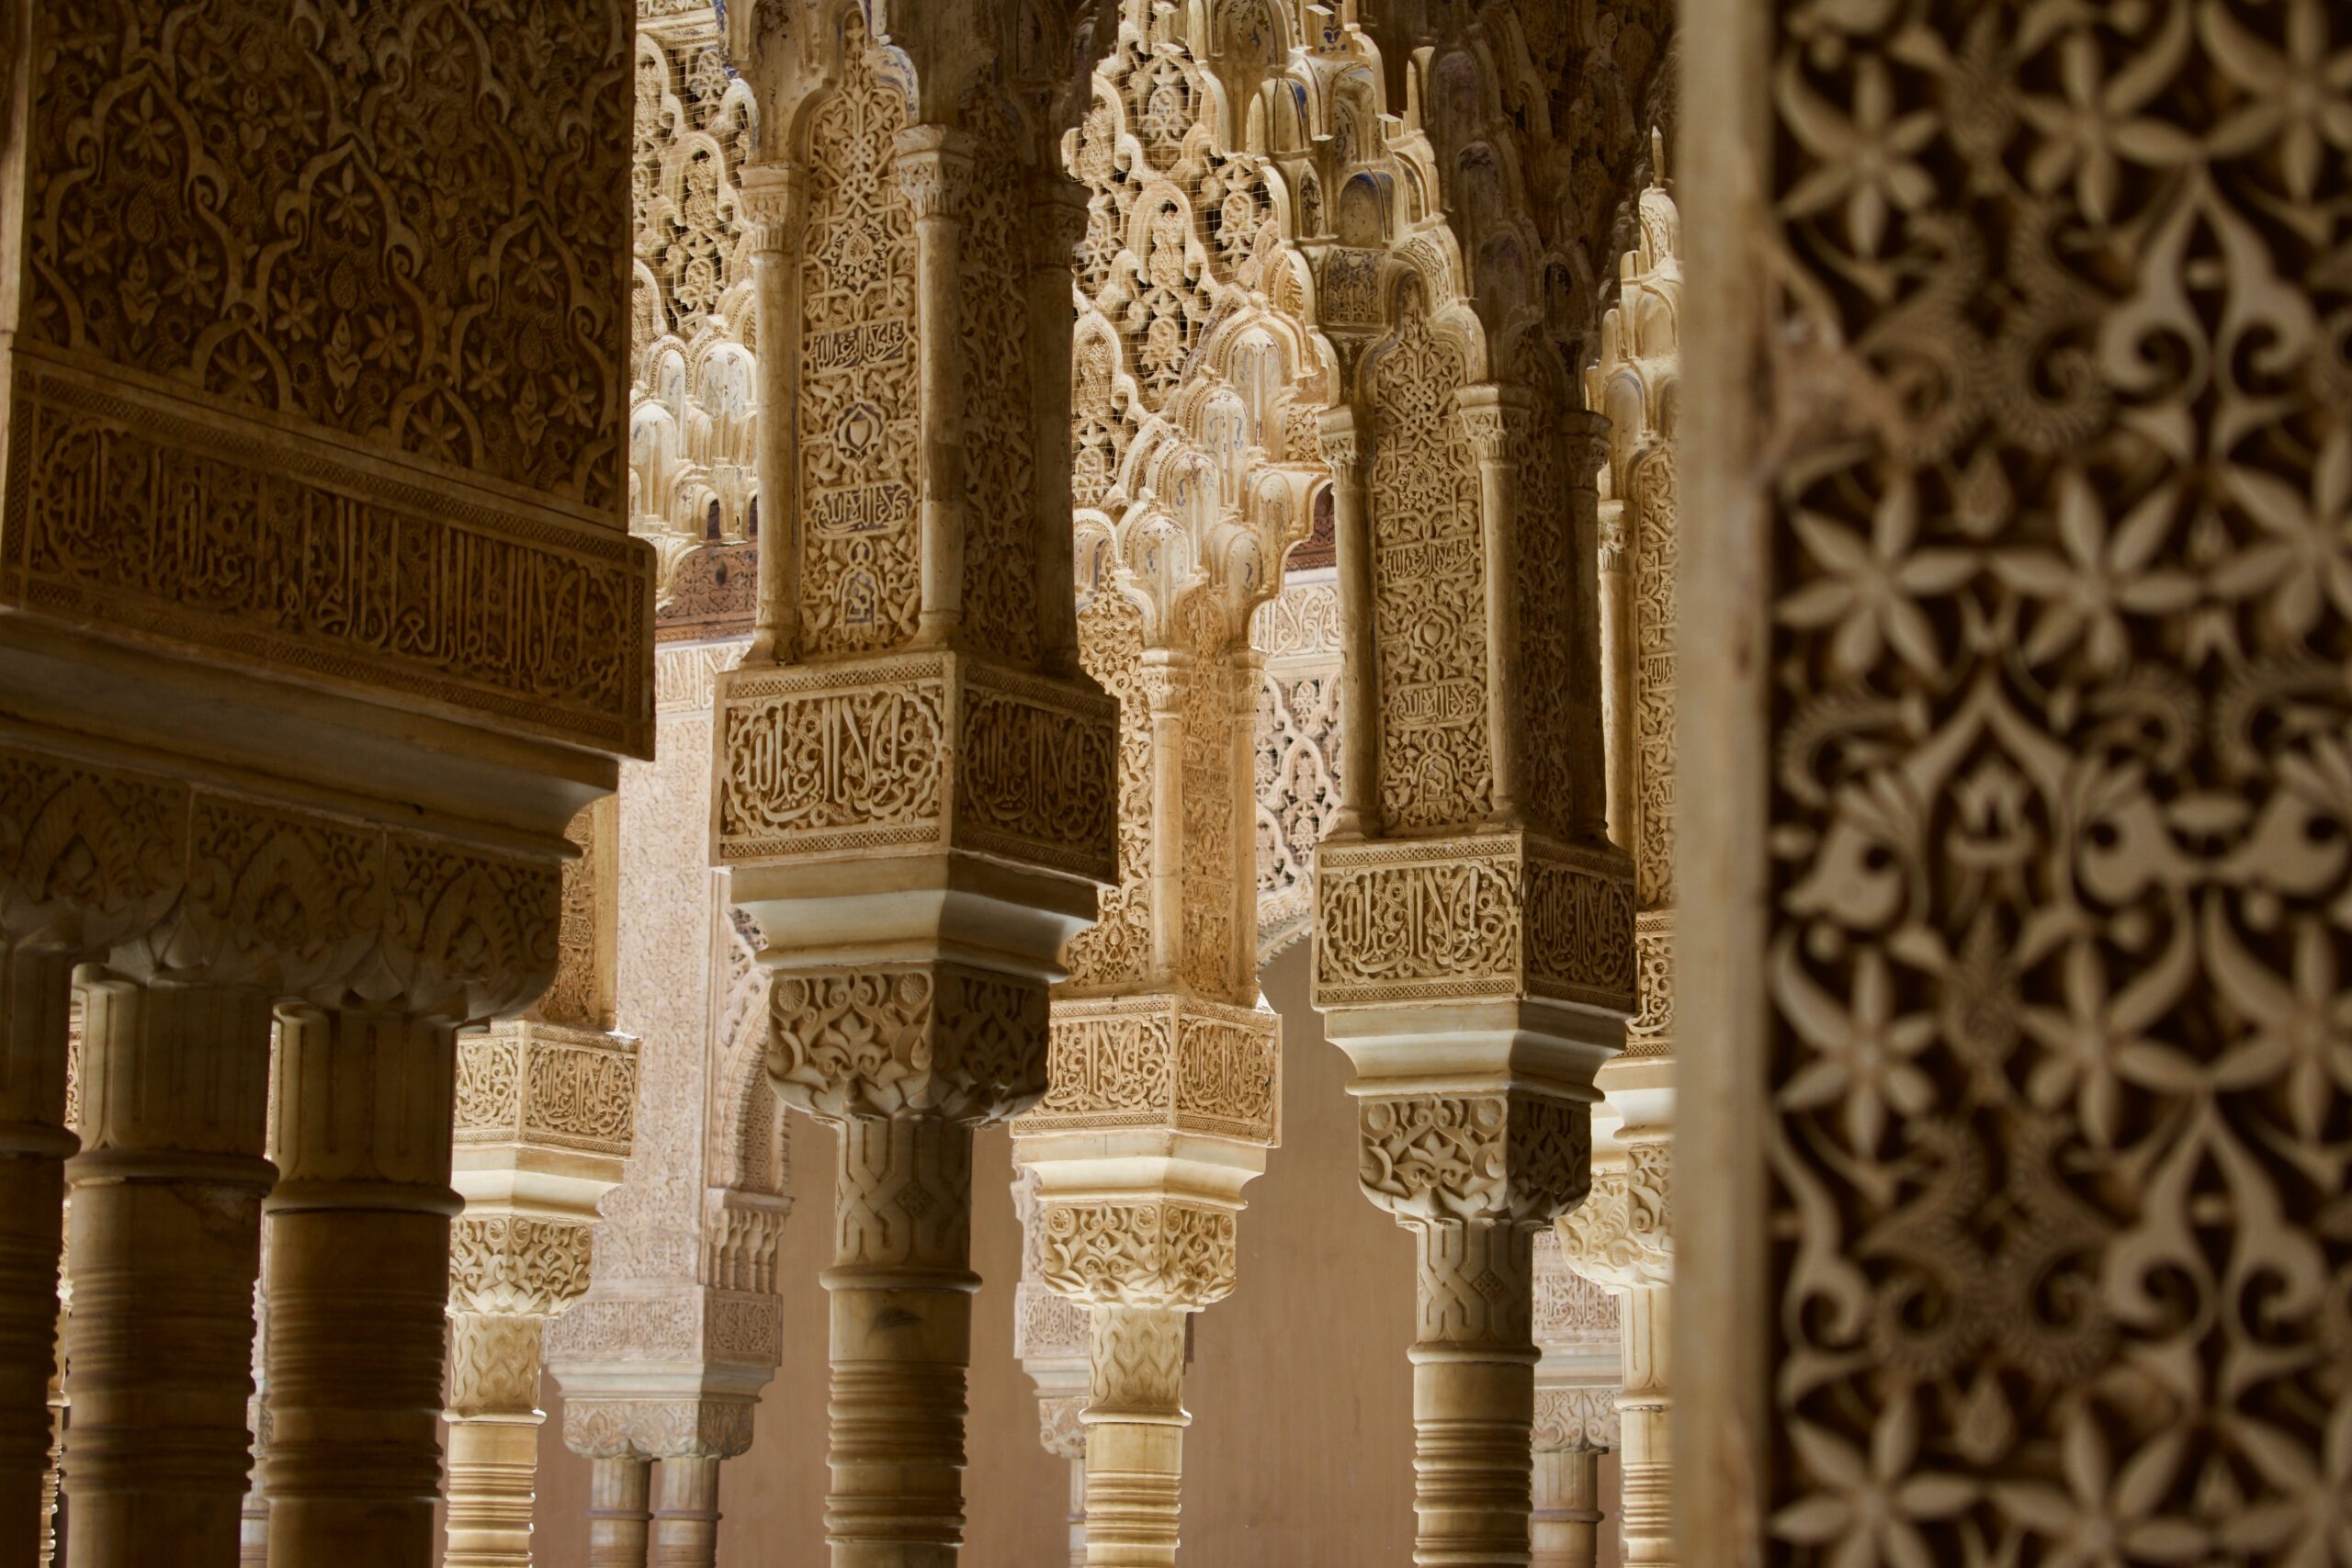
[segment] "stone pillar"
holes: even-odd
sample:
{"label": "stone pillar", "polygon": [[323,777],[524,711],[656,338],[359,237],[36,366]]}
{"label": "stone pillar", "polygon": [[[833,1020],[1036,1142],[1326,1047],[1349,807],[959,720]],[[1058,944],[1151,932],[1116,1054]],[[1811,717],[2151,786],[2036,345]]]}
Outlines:
{"label": "stone pillar", "polygon": [[265,1225],[262,1238],[261,1274],[254,1293],[254,1336],[251,1357],[253,1393],[246,1404],[252,1464],[240,1521],[239,1568],[266,1568],[268,1551],[268,1516],[266,1467],[270,1428],[267,1392],[267,1348],[268,1321],[265,1283],[268,1269],[268,1232]]}
{"label": "stone pillar", "polygon": [[964,4],[910,9],[887,41],[856,15],[809,50],[763,51],[769,114],[808,162],[800,321],[766,326],[801,334],[797,473],[763,473],[763,495],[797,498],[797,515],[769,542],[799,551],[797,643],[718,676],[713,855],[764,942],[760,962],[771,971],[769,1077],[785,1101],[832,1128],[838,1140],[831,1321],[832,1390],[827,1534],[835,1568],[923,1568],[953,1562],[962,1535],[964,1374],[969,1355],[971,1130],[1027,1108],[1045,1089],[1047,996],[1063,942],[1093,917],[1096,886],[1114,877],[1114,705],[1090,681],[1049,669],[1039,553],[1071,519],[1047,513],[1037,465],[1067,463],[1068,347],[1031,343],[1033,260],[1018,236],[1046,162],[1017,126],[1045,105],[1016,106],[977,65],[1022,54],[1009,17]]}
{"label": "stone pillar", "polygon": [[[1385,335],[1364,351],[1350,403],[1321,416],[1339,494],[1340,586],[1351,691],[1343,736],[1350,803],[1317,852],[1315,1001],[1355,1067],[1364,1192],[1415,1235],[1419,1310],[1414,1361],[1419,1563],[1460,1567],[1528,1562],[1533,1403],[1532,1236],[1585,1193],[1594,1074],[1619,1048],[1634,993],[1633,899],[1626,858],[1602,837],[1599,672],[1577,649],[1597,635],[1598,604],[1571,558],[1578,530],[1572,436],[1589,416],[1524,389],[1471,383],[1471,321],[1407,282]],[[1354,499],[1340,474],[1361,473]]]}
{"label": "stone pillar", "polygon": [[717,1553],[720,1455],[710,1453],[673,1455],[662,1460],[660,1466],[660,1498],[652,1515],[650,1568],[714,1568]]}
{"label": "stone pillar", "polygon": [[1047,1452],[1069,1462],[1069,1556],[1072,1568],[1083,1568],[1087,1559],[1085,1525],[1087,1430],[1082,1420],[1091,1378],[1091,1315],[1086,1304],[1058,1292],[1045,1280],[1046,1236],[1036,1171],[1018,1165],[1012,1190],[1023,1236],[1022,1278],[1016,1288],[1013,1352],[1036,1388],[1040,1442]]}
{"label": "stone pillar", "polygon": [[74,1414],[62,1462],[72,1510],[66,1558],[71,1568],[113,1568],[166,1561],[199,1565],[233,1563],[250,1458],[246,1417],[261,1206],[276,1173],[262,1155],[270,1056],[268,995],[253,986],[151,976],[86,964],[75,974],[85,1005],[80,1114],[83,1149],[67,1165],[74,1190],[68,1263],[75,1287],[65,1347]]}
{"label": "stone pillar", "polygon": [[[143,89],[160,132],[135,150],[106,127],[114,93],[175,51],[188,12],[119,6],[93,28],[51,6],[8,6],[9,127],[1,178],[24,213],[0,323],[10,434],[0,516],[0,940],[36,930],[84,962],[93,990],[72,1253],[79,1290],[67,1337],[69,1562],[224,1568],[239,1552],[259,1206],[274,1178],[272,1412],[273,1534],[300,1536],[331,1498],[397,1490],[399,1524],[360,1504],[323,1529],[338,1557],[422,1568],[434,1483],[446,1241],[450,1030],[520,1004],[544,981],[562,823],[612,784],[616,756],[650,748],[650,552],[625,534],[628,296],[612,241],[628,227],[628,17],[581,0],[476,16],[463,59],[433,53],[431,0],[390,0],[359,13],[267,0],[219,16],[248,110],[278,155],[240,156],[208,116],[205,73],[165,67]],[[273,1173],[264,1156],[271,1008],[289,1011]],[[347,224],[309,171],[337,161],[373,194]],[[512,116],[464,107],[539,101],[554,80],[575,86],[560,114]],[[419,161],[384,90],[397,79],[435,152]],[[18,1325],[14,1258],[0,1258],[0,1325]],[[157,289],[174,257],[204,280],[193,292]],[[0,1538],[32,1542],[28,1486]],[[277,1540],[276,1568],[320,1561],[304,1542]],[[141,219],[134,188],[184,192]],[[0,1385],[0,1444],[24,1412]]]}
{"label": "stone pillar", "polygon": [[1609,1106],[1597,1119],[1594,1190],[1560,1226],[1567,1266],[1618,1293],[1623,1306],[1621,1502],[1624,1562],[1632,1568],[1674,1563],[1666,1338],[1674,1253],[1670,1227],[1676,1066],[1674,1058],[1674,902],[1675,715],[1678,682],[1676,585],[1679,538],[1675,412],[1679,405],[1682,283],[1676,246],[1679,219],[1664,182],[1662,136],[1653,161],[1653,183],[1637,197],[1639,243],[1621,260],[1619,302],[1601,321],[1600,359],[1587,378],[1587,400],[1608,408],[1611,423],[1593,463],[1597,504],[1604,513],[1603,581],[1614,571],[1623,589],[1602,652],[1607,671],[1612,832],[1634,859],[1639,1010],[1628,1026],[1626,1054],[1598,1077]]}
{"label": "stone pillar", "polygon": [[1329,828],[1333,836],[1361,837],[1377,831],[1377,743],[1380,706],[1379,671],[1374,631],[1373,544],[1364,492],[1364,469],[1370,447],[1354,410],[1343,406],[1323,411],[1319,420],[1319,449],[1330,468],[1341,654],[1341,714],[1340,754],[1340,806]]}
{"label": "stone pillar", "polygon": [[1611,1292],[1570,1269],[1555,1232],[1538,1233],[1534,1249],[1536,1280],[1534,1336],[1543,1354],[1536,1370],[1531,1526],[1531,1568],[1595,1568],[1602,1515],[1597,1472],[1600,1455],[1620,1446],[1617,1393],[1621,1360],[1617,1303]]}
{"label": "stone pillar", "polygon": [[[537,1316],[454,1311],[449,1314],[446,1412],[447,1544],[442,1562],[469,1568],[521,1568],[530,1562],[538,1427],[544,1414],[537,1408],[542,1320]],[[455,1248],[459,1257],[483,1244],[461,1232]]]}
{"label": "stone pillar", "polygon": [[637,1091],[637,1041],[613,1032],[619,899],[616,801],[608,797],[582,812],[568,830],[580,856],[565,867],[555,980],[524,1018],[460,1037],[453,1123],[453,1182],[466,1204],[454,1234],[448,1297],[447,1568],[526,1568],[531,1560],[541,1359],[545,1326],[587,1292],[596,1205],[620,1179],[631,1142]]}
{"label": "stone pillar", "polygon": [[64,1190],[63,1163],[79,1145],[65,1125],[72,955],[35,942],[0,943],[0,1568],[24,1568],[45,1532],[56,1482],[51,1458],[54,1438],[52,1407],[60,1322],[58,1299]]}
{"label": "stone pillar", "polygon": [[299,1006],[282,1009],[273,1146],[282,1178],[271,1194],[268,1364],[271,1438],[266,1464],[270,1561],[275,1568],[407,1568],[433,1558],[432,1524],[441,1470],[436,1421],[443,1408],[444,1315],[450,1260],[450,1221],[460,1202],[448,1185],[455,1021],[377,1006]]}
{"label": "stone pillar", "polygon": [[[806,174],[796,164],[777,162],[748,165],[742,171],[741,207],[752,254],[758,321],[777,324],[759,334],[759,470],[764,474],[797,473],[799,333],[789,328],[801,320],[801,265],[797,239],[806,200]],[[755,658],[788,660],[796,656],[798,637],[800,552],[788,530],[798,523],[793,510],[771,501],[766,538],[760,552],[753,642]]]}
{"label": "stone pillar", "polygon": [[598,1456],[592,1460],[588,1568],[647,1568],[651,1514],[649,1504],[651,1461],[629,1453]]}
{"label": "stone pillar", "polygon": [[1279,1021],[1256,1004],[1251,722],[1260,670],[1227,640],[1243,618],[1201,597],[1181,616],[1172,597],[1142,620],[1175,647],[1132,636],[1133,612],[1097,599],[1080,617],[1081,654],[1090,671],[1121,697],[1130,744],[1122,747],[1120,799],[1142,810],[1121,823],[1124,917],[1074,941],[1067,955],[1073,977],[1056,993],[1047,1097],[1015,1124],[1015,1159],[1036,1173],[1043,1215],[1041,1276],[1055,1289],[1090,1304],[1091,1403],[1086,1412],[1087,1560],[1097,1568],[1170,1568],[1177,1551],[1183,1427],[1182,1392],[1186,1319],[1234,1288],[1241,1190],[1262,1168],[1279,1130]]}

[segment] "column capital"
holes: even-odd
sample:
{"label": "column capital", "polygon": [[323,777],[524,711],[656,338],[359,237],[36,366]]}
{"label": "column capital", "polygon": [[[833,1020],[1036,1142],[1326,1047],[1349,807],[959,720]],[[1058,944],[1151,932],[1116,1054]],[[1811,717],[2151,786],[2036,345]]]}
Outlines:
{"label": "column capital", "polygon": [[1661,1139],[1625,1145],[1612,1155],[1606,1149],[1595,1164],[1589,1191],[1584,1201],[1557,1222],[1564,1254],[1570,1269],[1603,1285],[1620,1289],[1668,1285],[1672,1280],[1671,1204],[1673,1156],[1670,1142]]}
{"label": "column capital", "polygon": [[749,1397],[704,1397],[690,1395],[628,1397],[577,1397],[566,1393],[563,1437],[569,1450],[589,1459],[701,1457],[733,1458],[747,1450],[752,1443],[755,1401]]}
{"label": "column capital", "polygon": [[1371,431],[1350,406],[1340,405],[1319,410],[1316,421],[1318,444],[1323,458],[1332,469],[1335,479],[1343,475],[1351,481],[1360,480],[1362,465],[1372,457]]}
{"label": "column capital", "polygon": [[941,125],[917,125],[898,132],[893,170],[899,187],[910,205],[916,220],[960,218],[968,197],[973,162],[970,136],[961,130]]}
{"label": "column capital", "polygon": [[1225,1298],[1234,1287],[1238,1270],[1237,1223],[1233,1210],[1183,1201],[1070,1201],[1047,1199],[1045,1205],[1043,1277],[1057,1292],[1097,1304],[1197,1310]]}
{"label": "column capital", "polygon": [[1385,1094],[1359,1085],[1360,1183],[1368,1199],[1408,1225],[1475,1222],[1503,1223],[1533,1230],[1577,1203],[1586,1192],[1590,1163],[1589,1110],[1584,1102],[1565,1097],[1521,1090],[1435,1089]]}
{"label": "column capital", "polygon": [[795,160],[746,164],[740,172],[738,182],[738,209],[754,253],[774,254],[796,249],[805,211],[808,171]]}
{"label": "column capital", "polygon": [[1609,456],[1611,423],[1605,414],[1588,410],[1567,410],[1561,415],[1566,463],[1566,478],[1571,489],[1590,490],[1597,486],[1599,475]]}
{"label": "column capital", "polygon": [[1536,409],[1533,400],[1523,389],[1494,383],[1462,387],[1454,399],[1464,432],[1482,463],[1515,462],[1514,442],[1531,432]]}
{"label": "column capital", "polygon": [[488,1315],[545,1317],[560,1313],[585,1292],[589,1285],[592,1226],[584,1221],[546,1219],[517,1214],[466,1213],[451,1224],[450,1311]]}
{"label": "column capital", "polygon": [[1030,203],[1030,258],[1033,267],[1068,272],[1073,265],[1075,250],[1086,232],[1090,219],[1089,194],[1086,187],[1060,174],[1042,173],[1033,180]]}

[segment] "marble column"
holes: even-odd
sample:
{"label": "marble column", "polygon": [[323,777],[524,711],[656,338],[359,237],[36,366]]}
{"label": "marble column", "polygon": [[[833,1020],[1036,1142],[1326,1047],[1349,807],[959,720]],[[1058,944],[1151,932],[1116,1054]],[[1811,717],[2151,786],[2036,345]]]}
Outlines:
{"label": "marble column", "polygon": [[57,1359],[65,1161],[79,1146],[65,1122],[69,1009],[73,964],[71,953],[36,940],[0,943],[0,1568],[24,1568],[40,1550],[55,1491],[53,1387]]}
{"label": "marble column", "polygon": [[[1533,1235],[1584,1196],[1595,1074],[1620,1048],[1634,983],[1631,868],[1601,834],[1599,690],[1571,650],[1594,630],[1598,609],[1572,592],[1576,498],[1557,479],[1568,452],[1597,454],[1583,415],[1509,389],[1468,384],[1447,329],[1408,299],[1370,362],[1359,403],[1322,415],[1323,446],[1335,471],[1361,473],[1362,540],[1372,558],[1351,574],[1344,530],[1339,577],[1343,610],[1355,617],[1346,679],[1375,691],[1379,726],[1369,741],[1350,734],[1345,781],[1359,815],[1342,815],[1317,852],[1315,1001],[1355,1068],[1363,1190],[1414,1235],[1419,1325],[1413,1348],[1418,1563],[1463,1568],[1529,1562],[1535,1345],[1532,1325]],[[1411,638],[1430,617],[1475,616],[1480,637],[1434,659]],[[1488,574],[1515,562],[1510,592],[1498,594]],[[1502,713],[1509,691],[1529,701]]]}
{"label": "marble column", "polygon": [[80,1090],[82,1148],[67,1165],[74,1190],[68,1257],[75,1294],[65,1341],[73,1414],[62,1462],[69,1501],[68,1568],[118,1568],[168,1560],[200,1566],[235,1562],[250,1456],[246,1417],[262,1202],[277,1173],[263,1155],[271,1042],[268,995],[254,986],[131,973],[87,964],[76,972],[85,1019]]}
{"label": "marble column", "polygon": [[896,13],[887,40],[857,15],[809,50],[763,51],[757,86],[808,168],[799,320],[764,324],[801,341],[796,472],[762,474],[763,496],[797,498],[763,546],[797,551],[798,572],[769,574],[763,593],[795,592],[796,627],[718,677],[712,855],[760,933],[770,987],[769,1077],[786,1102],[833,1130],[837,1149],[829,1331],[832,1371],[826,1531],[835,1568],[945,1568],[961,1542],[965,1371],[969,1357],[972,1130],[1026,1109],[1045,1089],[1047,997],[1064,942],[1094,916],[1096,886],[1114,879],[1113,704],[1050,655],[1064,617],[1046,608],[1039,557],[1070,525],[1040,469],[1068,463],[1069,333],[1032,336],[1033,260],[1020,236],[1039,184],[1059,176],[1015,126],[1051,106],[1013,102],[1016,85],[975,74],[997,46],[1018,54],[1010,18],[960,2]]}

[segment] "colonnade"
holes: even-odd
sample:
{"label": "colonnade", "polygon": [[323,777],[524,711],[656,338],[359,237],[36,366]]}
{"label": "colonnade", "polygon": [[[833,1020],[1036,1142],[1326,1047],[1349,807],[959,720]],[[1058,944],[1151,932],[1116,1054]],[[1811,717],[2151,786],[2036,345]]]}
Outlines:
{"label": "colonnade", "polygon": [[[1688,30],[1654,5],[741,3],[673,82],[678,0],[653,0],[637,54],[616,7],[108,1],[88,17],[6,3],[7,479],[0,501],[0,1563],[424,1564],[448,1419],[449,1562],[524,1562],[541,1355],[574,1394],[566,1439],[595,1459],[597,1568],[711,1562],[720,1474],[776,1361],[777,1100],[833,1136],[829,1547],[840,1568],[949,1564],[961,1546],[973,1128],[1013,1122],[1037,1235],[1023,1344],[1073,1471],[1073,1545],[1094,1568],[1163,1568],[1178,1555],[1185,1322],[1235,1287],[1244,1193],[1280,1132],[1277,1032],[1256,998],[1253,886],[1270,875],[1314,938],[1314,1000],[1353,1067],[1362,1190],[1413,1235],[1416,1562],[1461,1567],[1591,1560],[1601,1449],[1619,1455],[1625,1560],[1716,1563],[1860,1542],[1917,1562],[2047,1555],[2113,1523],[2109,1458],[2129,1445],[2133,1539],[2180,1555],[2324,1545],[2345,1403],[2337,976],[2346,970],[2344,427],[2338,54],[2318,0],[2168,0],[2102,15],[1690,2]],[[698,1016],[660,1021],[664,1077],[631,1085],[627,921],[599,889],[599,799],[657,748],[667,874],[701,922],[700,963],[649,980]],[[1338,698],[1297,745],[1252,733],[1268,675],[1248,630],[1327,539]],[[589,1220],[653,1102],[695,1154],[682,1204]],[[656,590],[677,626],[742,628],[740,649],[653,651]],[[2071,106],[2106,92],[2131,133],[2090,136]],[[607,258],[637,234],[636,303]],[[1684,675],[1676,626],[1712,639]]]}

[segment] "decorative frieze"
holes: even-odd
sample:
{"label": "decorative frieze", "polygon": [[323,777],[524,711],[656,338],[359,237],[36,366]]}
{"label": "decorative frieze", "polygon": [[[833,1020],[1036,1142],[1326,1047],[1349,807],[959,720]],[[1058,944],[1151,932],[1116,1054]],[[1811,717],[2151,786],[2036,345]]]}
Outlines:
{"label": "decorative frieze", "polygon": [[1636,976],[1632,886],[1622,855],[1566,846],[1521,830],[1466,838],[1322,844],[1318,849],[1315,1002],[1321,1010],[1525,997],[1622,1013],[1632,1010]]}
{"label": "decorative frieze", "polygon": [[1171,994],[1070,1000],[1054,1006],[1046,1098],[1019,1120],[1017,1133],[1025,1137],[1061,1131],[1153,1128],[1272,1143],[1278,1139],[1278,1022],[1271,1013]]}
{"label": "decorative frieze", "polygon": [[1044,681],[968,656],[943,652],[899,656],[889,660],[739,670],[724,677],[717,854],[721,865],[869,853],[971,852],[1103,881],[1114,875],[1115,802],[1104,786],[1112,772],[1111,701],[1068,683]]}
{"label": "decorative frieze", "polygon": [[628,1153],[637,1090],[637,1043],[628,1037],[524,1020],[460,1038],[454,1138],[459,1146],[527,1145],[619,1158]]}

